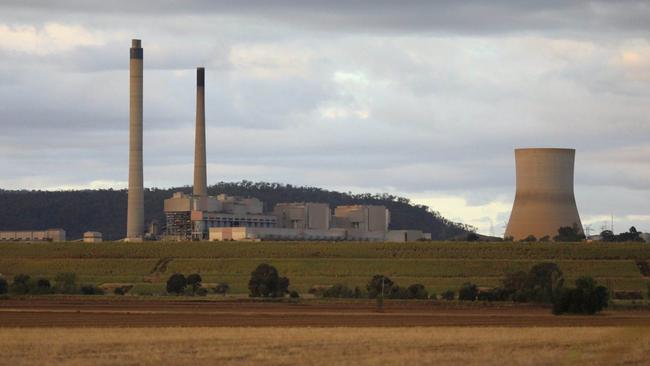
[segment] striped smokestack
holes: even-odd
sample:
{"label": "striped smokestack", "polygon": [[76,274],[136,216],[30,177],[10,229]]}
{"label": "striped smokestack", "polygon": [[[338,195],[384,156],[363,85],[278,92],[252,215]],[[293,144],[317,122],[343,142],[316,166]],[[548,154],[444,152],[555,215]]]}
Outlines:
{"label": "striped smokestack", "polygon": [[144,227],[143,171],[143,51],[140,40],[133,39],[130,51],[130,110],[129,151],[129,176],[128,199],[127,226],[126,241],[143,241]]}
{"label": "striped smokestack", "polygon": [[198,67],[197,72],[196,108],[195,144],[194,175],[193,196],[206,197],[207,195],[207,183],[206,160],[205,131],[205,118],[204,91],[205,71],[203,67]]}

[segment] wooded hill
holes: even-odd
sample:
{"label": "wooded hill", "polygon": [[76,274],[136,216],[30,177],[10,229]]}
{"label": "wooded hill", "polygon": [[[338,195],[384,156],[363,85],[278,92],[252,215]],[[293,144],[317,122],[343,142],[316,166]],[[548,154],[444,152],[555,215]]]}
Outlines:
{"label": "wooded hill", "polygon": [[[53,228],[61,228],[66,229],[68,240],[81,238],[84,231],[102,231],[105,240],[118,240],[124,237],[126,230],[127,190],[102,190],[54,191],[0,190],[0,230],[31,230]],[[445,219],[437,212],[426,206],[413,204],[409,199],[386,194],[355,194],[330,191],[313,187],[304,187],[273,183],[243,181],[232,183],[221,182],[207,188],[210,195],[224,194],[248,197],[256,197],[265,203],[265,211],[271,211],[275,204],[282,202],[327,202],[333,208],[338,205],[363,204],[385,205],[391,213],[390,229],[418,229],[431,233],[434,240],[442,240],[456,237],[471,229],[471,227]],[[191,187],[161,189],[155,188],[145,189],[145,225],[155,220],[164,225],[163,201],[177,191],[191,193]]]}

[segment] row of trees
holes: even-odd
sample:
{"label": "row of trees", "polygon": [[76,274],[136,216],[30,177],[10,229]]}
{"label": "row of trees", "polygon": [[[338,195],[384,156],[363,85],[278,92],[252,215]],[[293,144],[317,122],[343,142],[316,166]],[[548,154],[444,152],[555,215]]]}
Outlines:
{"label": "row of trees", "polygon": [[103,290],[92,284],[87,284],[77,285],[76,273],[61,273],[56,275],[53,282],[44,277],[34,278],[27,274],[16,274],[10,284],[5,278],[0,277],[0,294],[12,293],[17,295],[38,294],[52,294],[56,293],[63,294],[82,294],[87,295],[104,294]]}
{"label": "row of trees", "polygon": [[[168,278],[166,285],[166,293],[178,295],[205,296],[208,294],[208,289],[203,286],[203,280],[201,276],[196,273],[188,275],[187,277],[180,273],[175,273]],[[212,292],[225,296],[230,290],[230,286],[226,283],[221,283],[212,288]]]}
{"label": "row of trees", "polygon": [[[629,231],[618,234],[614,234],[611,230],[605,230],[600,233],[600,241],[607,242],[644,242],[644,240],[641,236],[642,232],[638,232],[636,228],[632,226]],[[586,238],[577,225],[570,227],[562,227],[558,229],[558,234],[552,238],[555,242],[577,242],[585,240]],[[549,242],[551,239],[548,235],[537,239],[534,235],[530,235],[525,238],[520,240],[520,242]],[[503,239],[506,241],[512,241],[512,237]]]}

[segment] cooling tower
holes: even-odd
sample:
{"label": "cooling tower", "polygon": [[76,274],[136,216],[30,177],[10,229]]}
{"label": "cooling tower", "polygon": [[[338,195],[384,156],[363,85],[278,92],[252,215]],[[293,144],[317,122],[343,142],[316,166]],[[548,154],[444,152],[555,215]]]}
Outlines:
{"label": "cooling tower", "polygon": [[195,142],[194,175],[193,196],[206,197],[207,195],[207,183],[206,160],[205,131],[205,115],[204,92],[204,79],[205,71],[201,66],[197,71],[196,109]]}
{"label": "cooling tower", "polygon": [[543,148],[515,149],[516,171],[516,195],[510,218],[505,235],[511,237],[515,240],[521,240],[532,234],[538,239],[548,235],[551,239],[558,234],[558,228],[576,225],[582,233],[582,227],[577,208],[573,190],[575,149]]}
{"label": "cooling tower", "polygon": [[143,50],[141,47],[141,41],[134,39],[130,51],[130,115],[129,144],[129,173],[127,227],[126,241],[142,241],[144,230],[144,208],[143,185]]}

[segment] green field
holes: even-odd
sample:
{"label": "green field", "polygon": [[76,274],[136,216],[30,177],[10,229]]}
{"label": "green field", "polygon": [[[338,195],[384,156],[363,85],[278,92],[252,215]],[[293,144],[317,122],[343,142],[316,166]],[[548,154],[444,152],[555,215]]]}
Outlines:
{"label": "green field", "polygon": [[0,273],[6,277],[25,272],[33,277],[53,278],[59,272],[75,272],[82,283],[131,283],[135,285],[133,293],[156,294],[163,292],[165,279],[173,273],[200,273],[206,283],[228,282],[235,293],[245,293],[250,272],[260,263],[266,262],[275,265],[283,276],[289,277],[293,289],[304,292],[313,286],[343,283],[353,286],[364,286],[373,274],[385,274],[401,285],[407,286],[413,283],[422,283],[431,291],[439,293],[448,289],[457,289],[462,283],[470,281],[482,286],[498,285],[505,272],[529,269],[532,265],[544,261],[551,261],[558,264],[569,281],[584,275],[592,276],[613,290],[635,290],[646,291],[650,278],[642,276],[637,266],[636,261],[650,261],[650,244],[555,244],[428,242],[400,244],[394,243],[325,243],[317,242],[211,243],[207,242],[165,243],[150,242],[146,243],[108,243],[94,244],[72,243],[0,243]]}

